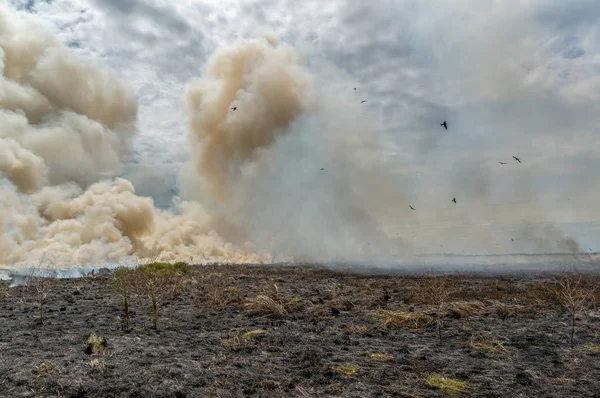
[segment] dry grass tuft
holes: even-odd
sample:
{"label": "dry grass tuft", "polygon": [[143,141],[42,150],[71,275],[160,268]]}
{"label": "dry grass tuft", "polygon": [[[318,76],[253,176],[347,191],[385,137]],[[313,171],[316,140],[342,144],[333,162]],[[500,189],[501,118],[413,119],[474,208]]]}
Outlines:
{"label": "dry grass tuft", "polygon": [[263,295],[259,295],[252,299],[248,299],[244,305],[248,309],[259,313],[266,316],[274,316],[283,315],[287,313],[285,306],[281,302],[274,299],[270,297]]}
{"label": "dry grass tuft", "polygon": [[433,318],[425,314],[417,312],[392,311],[379,309],[376,316],[380,317],[380,327],[384,329],[391,328],[397,328],[416,329],[429,326],[433,322]]}
{"label": "dry grass tuft", "polygon": [[369,332],[370,328],[369,326],[349,325],[344,328],[347,332],[357,334],[365,334]]}
{"label": "dry grass tuft", "polygon": [[95,334],[91,334],[89,338],[88,339],[88,345],[86,349],[86,353],[90,354],[99,353],[104,353],[106,346],[106,340],[104,337],[98,336]]}
{"label": "dry grass tuft", "polygon": [[242,339],[246,341],[248,341],[252,339],[256,336],[266,334],[266,330],[262,330],[258,329],[260,330],[254,330],[242,333],[241,336]]}
{"label": "dry grass tuft", "polygon": [[106,364],[105,362],[98,359],[94,359],[88,363],[92,371],[96,371],[100,373],[104,373],[106,369]]}
{"label": "dry grass tuft", "polygon": [[245,300],[244,307],[249,310],[254,311],[266,317],[273,316],[280,316],[288,313],[285,303],[289,302],[281,294],[276,284],[270,284],[263,287],[262,293],[253,298]]}
{"label": "dry grass tuft", "polygon": [[485,304],[480,301],[455,301],[447,304],[446,309],[446,313],[450,316],[456,318],[464,318],[476,315],[483,315],[486,311]]}
{"label": "dry grass tuft", "polygon": [[504,302],[496,300],[487,300],[487,307],[490,313],[495,315],[502,319],[506,319],[510,317],[516,317],[519,313],[526,312],[525,307],[522,305]]}
{"label": "dry grass tuft", "polygon": [[332,368],[335,371],[339,374],[343,376],[350,376],[355,374],[358,372],[358,368],[352,365],[343,365],[341,366],[336,366]]}
{"label": "dry grass tuft", "polygon": [[593,344],[589,343],[591,344],[586,344],[580,347],[580,350],[587,353],[598,354],[600,354],[600,345],[598,344]]}
{"label": "dry grass tuft", "polygon": [[490,354],[498,355],[503,356],[510,356],[510,351],[505,347],[501,341],[482,338],[476,338],[472,337],[469,343],[469,347],[477,351],[484,352]]}
{"label": "dry grass tuft", "polygon": [[394,356],[389,354],[374,353],[370,355],[371,358],[378,361],[386,361],[394,359]]}
{"label": "dry grass tuft", "polygon": [[229,339],[222,339],[221,342],[222,346],[229,348],[234,351],[237,351],[245,349],[250,347],[249,340],[245,340],[241,338],[239,334]]}
{"label": "dry grass tuft", "polygon": [[448,378],[440,375],[436,373],[430,373],[425,376],[425,380],[428,386],[438,389],[444,393],[450,395],[458,395],[470,388],[468,383],[454,379]]}
{"label": "dry grass tuft", "polygon": [[41,377],[45,377],[52,373],[56,366],[54,362],[50,361],[45,361],[40,364],[40,365],[36,366],[37,373],[37,377],[39,378]]}
{"label": "dry grass tuft", "polygon": [[254,347],[253,340],[258,336],[268,333],[264,330],[256,329],[258,330],[254,330],[245,332],[238,332],[233,338],[221,340],[221,344],[225,347],[232,349],[234,351],[238,351]]}
{"label": "dry grass tuft", "polygon": [[210,274],[198,279],[194,279],[194,283],[197,284],[198,294],[198,303],[201,308],[206,309],[215,309],[220,310],[231,306],[236,307],[241,305],[242,300],[238,288],[232,285],[235,283],[234,279],[221,276],[215,276],[214,274]]}

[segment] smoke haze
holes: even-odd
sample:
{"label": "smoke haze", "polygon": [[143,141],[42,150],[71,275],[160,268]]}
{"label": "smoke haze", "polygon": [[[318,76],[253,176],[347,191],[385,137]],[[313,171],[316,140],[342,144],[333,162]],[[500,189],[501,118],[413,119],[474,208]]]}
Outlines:
{"label": "smoke haze", "polygon": [[[317,64],[319,74],[310,74],[303,57],[293,48],[270,37],[242,40],[216,49],[204,66],[198,64],[198,78],[188,84],[183,100],[186,111],[188,162],[179,172],[180,195],[168,210],[157,208],[152,198],[137,196],[133,184],[120,176],[132,160],[133,143],[138,132],[138,105],[132,88],[112,71],[87,62],[22,13],[0,9],[0,267],[18,268],[34,265],[44,256],[58,265],[73,266],[136,262],[149,259],[195,262],[345,261],[384,262],[410,259],[418,250],[413,237],[426,233],[432,244],[469,236],[490,253],[498,248],[498,237],[485,221],[497,216],[496,210],[480,206],[492,197],[495,176],[484,157],[458,161],[454,180],[460,204],[450,204],[451,197],[433,196],[447,205],[428,213],[442,223],[438,231],[425,230],[410,207],[405,193],[411,183],[398,168],[390,166],[388,150],[391,146],[353,88],[353,82],[329,63]],[[547,251],[557,249],[577,253],[580,246],[550,222],[546,227],[524,224],[515,234],[519,247]],[[135,179],[152,185],[156,171],[139,168]],[[437,137],[421,144],[424,154],[440,143]],[[527,218],[536,222],[547,221],[541,210]],[[487,87],[482,91],[487,97],[499,94],[496,87]],[[444,220],[452,220],[459,228],[444,229]],[[480,87],[483,83],[477,74],[469,87]],[[467,209],[462,202],[466,195],[475,209]],[[535,193],[521,195],[535,200]]]}

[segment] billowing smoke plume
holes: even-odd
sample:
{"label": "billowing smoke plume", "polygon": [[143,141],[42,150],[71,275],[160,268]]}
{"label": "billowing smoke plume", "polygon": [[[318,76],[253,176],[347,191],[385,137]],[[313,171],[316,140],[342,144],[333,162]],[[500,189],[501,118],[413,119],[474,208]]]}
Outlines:
{"label": "billowing smoke plume", "polygon": [[180,202],[172,213],[157,210],[151,199],[136,196],[131,182],[119,178],[112,180],[128,162],[137,128],[137,104],[131,88],[120,80],[114,72],[87,64],[47,32],[21,14],[0,7],[0,266],[30,266],[45,258],[59,265],[99,264],[104,262],[135,261],[141,258],[181,259],[187,261],[257,261],[257,259],[234,247],[212,232],[211,220],[199,204]]}
{"label": "billowing smoke plume", "polygon": [[133,137],[136,131],[137,105],[131,89],[118,80],[114,72],[93,67],[76,58],[74,54],[50,35],[20,16],[2,11],[0,15],[0,117],[1,121],[0,146],[3,155],[0,169],[23,193],[31,193],[48,183],[55,185],[67,182],[75,182],[83,186],[92,183],[102,176],[116,174],[125,163],[131,150]]}
{"label": "billowing smoke plume", "polygon": [[[390,254],[406,248],[382,228],[390,224],[389,219],[405,214],[408,208],[401,191],[402,182],[399,175],[393,175],[382,156],[383,146],[376,128],[366,122],[356,98],[348,97],[348,87],[336,87],[324,81],[315,82],[304,70],[293,50],[268,38],[238,42],[230,47],[216,52],[209,61],[203,78],[190,86],[186,97],[190,114],[189,137],[193,145],[193,158],[202,182],[194,197],[212,201],[214,213],[229,226],[229,232],[222,232],[231,239],[240,236],[251,240],[259,247],[277,255],[293,255],[296,259],[341,260],[358,260],[382,254]],[[315,84],[327,88],[316,92]],[[318,92],[329,93],[323,98]],[[194,179],[187,175],[183,181]]]}

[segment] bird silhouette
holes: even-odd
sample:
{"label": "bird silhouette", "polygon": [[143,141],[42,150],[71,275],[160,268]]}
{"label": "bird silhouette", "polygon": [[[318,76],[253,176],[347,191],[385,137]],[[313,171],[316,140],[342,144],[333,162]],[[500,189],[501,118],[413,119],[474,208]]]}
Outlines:
{"label": "bird silhouette", "polygon": [[368,101],[364,100],[360,102],[362,103],[360,104],[365,103]]}
{"label": "bird silhouette", "polygon": [[457,203],[456,198],[453,198],[452,202],[454,202],[456,204]]}
{"label": "bird silhouette", "polygon": [[411,210],[417,210],[411,206],[410,204],[409,207]]}
{"label": "bird silhouette", "polygon": [[321,168],[321,171],[325,170],[323,169],[325,168]]}
{"label": "bird silhouette", "polygon": [[504,165],[508,164],[505,162],[499,162],[499,164]]}
{"label": "bird silhouette", "polygon": [[356,90],[356,88],[353,89]]}
{"label": "bird silhouette", "polygon": [[234,110],[232,111],[236,111],[237,107],[234,107],[230,109]]}
{"label": "bird silhouette", "polygon": [[448,129],[447,124],[447,122],[445,121],[440,125],[442,126],[447,130]]}
{"label": "bird silhouette", "polygon": [[521,160],[518,158],[514,156],[511,156],[520,163],[521,163]]}
{"label": "bird silhouette", "polygon": [[514,242],[514,239],[512,237],[511,240],[512,241]]}

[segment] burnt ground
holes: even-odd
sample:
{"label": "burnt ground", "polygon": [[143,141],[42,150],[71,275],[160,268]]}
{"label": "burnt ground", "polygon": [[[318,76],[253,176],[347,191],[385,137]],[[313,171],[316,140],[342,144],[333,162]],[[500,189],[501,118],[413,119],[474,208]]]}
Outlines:
{"label": "burnt ground", "polygon": [[[600,397],[600,314],[597,310],[598,295],[588,297],[585,308],[577,318],[573,349],[570,345],[570,320],[555,293],[557,285],[553,276],[486,277],[454,274],[445,279],[422,276],[367,276],[303,267],[200,266],[178,281],[179,290],[165,293],[161,299],[157,331],[152,327],[150,303],[146,297],[132,297],[132,328],[123,331],[121,298],[113,286],[111,274],[53,281],[45,305],[45,322],[40,325],[34,285],[0,289],[0,397],[442,397],[447,395],[426,380],[433,373],[468,383],[460,397]],[[86,353],[88,338],[93,333],[106,339],[105,353]],[[586,276],[580,286],[588,293],[600,285],[598,277]],[[441,342],[436,327],[436,313],[442,315]]]}

